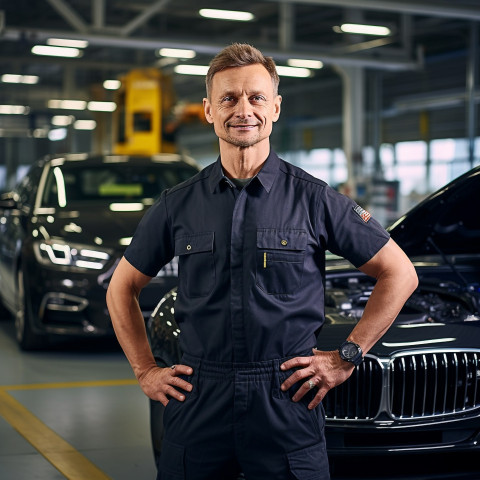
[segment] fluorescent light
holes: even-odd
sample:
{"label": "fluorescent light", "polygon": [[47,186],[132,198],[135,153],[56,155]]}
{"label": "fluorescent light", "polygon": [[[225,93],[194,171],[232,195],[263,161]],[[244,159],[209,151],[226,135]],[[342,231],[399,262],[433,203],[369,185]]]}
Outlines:
{"label": "fluorescent light", "polygon": [[304,59],[287,59],[287,64],[292,67],[308,68],[315,69],[320,69],[324,66],[322,62],[318,60]]}
{"label": "fluorescent light", "polygon": [[144,207],[143,203],[135,202],[136,203],[131,202],[133,203],[113,203],[108,206],[111,211],[118,212],[118,211],[125,212],[141,211],[145,208]]}
{"label": "fluorescent light", "polygon": [[200,15],[207,18],[220,19],[226,20],[241,21],[250,21],[255,18],[253,14],[249,12],[241,11],[222,10],[214,9],[202,9],[198,11]]}
{"label": "fluorescent light", "polygon": [[34,84],[38,83],[39,78],[38,76],[30,75],[7,74],[5,74],[1,76],[1,81],[5,83],[15,83],[30,84]]}
{"label": "fluorescent light", "polygon": [[54,141],[60,141],[66,138],[67,134],[67,129],[65,128],[59,128],[57,129],[52,129],[48,134],[48,136],[49,140]]}
{"label": "fluorescent light", "polygon": [[78,130],[94,130],[96,127],[96,121],[92,120],[77,120],[73,125],[74,128]]}
{"label": "fluorescent light", "polygon": [[57,38],[51,38],[47,39],[47,45],[63,47],[80,48],[78,49],[86,48],[88,45],[88,41],[84,40],[73,39]]}
{"label": "fluorescent light", "polygon": [[79,49],[75,48],[38,45],[35,45],[31,50],[32,53],[37,55],[52,56],[65,57],[72,58],[79,57],[83,54]]}
{"label": "fluorescent light", "polygon": [[185,49],[163,48],[162,48],[158,50],[159,55],[166,57],[191,59],[195,57],[197,53],[193,50]]}
{"label": "fluorescent light", "polygon": [[52,117],[51,121],[52,125],[57,126],[67,126],[73,123],[74,119],[74,117],[70,115],[56,115]]}
{"label": "fluorescent light", "polygon": [[119,80],[105,80],[103,83],[103,87],[108,90],[117,90],[119,89],[121,85],[121,81]]}
{"label": "fluorescent light", "polygon": [[88,110],[93,111],[108,112],[112,112],[116,110],[116,106],[115,102],[97,101],[90,101],[87,105]]}
{"label": "fluorescent light", "polygon": [[277,66],[276,69],[279,76],[293,77],[304,78],[309,77],[311,76],[311,72],[310,70],[306,68],[302,68],[283,66]]}
{"label": "fluorescent light", "polygon": [[29,107],[24,106],[20,105],[0,105],[0,114],[24,115],[29,113]]}
{"label": "fluorescent light", "polygon": [[76,100],[59,100],[53,99],[48,101],[48,108],[58,109],[81,110],[85,110],[86,107],[88,102]]}
{"label": "fluorescent light", "polygon": [[391,34],[391,30],[389,28],[382,26],[369,25],[359,24],[344,24],[340,26],[340,30],[345,33],[364,34],[368,35],[387,36]]}
{"label": "fluorescent light", "polygon": [[194,75],[200,75],[205,76],[207,73],[209,68],[208,66],[196,65],[177,65],[174,69],[175,72],[179,74]]}

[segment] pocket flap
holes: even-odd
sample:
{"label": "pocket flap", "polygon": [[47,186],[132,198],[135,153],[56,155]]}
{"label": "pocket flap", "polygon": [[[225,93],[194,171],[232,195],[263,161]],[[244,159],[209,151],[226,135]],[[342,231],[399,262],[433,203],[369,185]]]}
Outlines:
{"label": "pocket flap", "polygon": [[182,236],[175,238],[175,256],[180,255],[186,255],[194,253],[209,252],[213,252],[214,238],[214,232],[205,232],[196,234]]}
{"label": "pocket flap", "polygon": [[257,232],[257,247],[263,249],[294,250],[301,251],[306,249],[307,241],[307,234],[305,230],[289,229],[282,230],[276,229],[259,229]]}

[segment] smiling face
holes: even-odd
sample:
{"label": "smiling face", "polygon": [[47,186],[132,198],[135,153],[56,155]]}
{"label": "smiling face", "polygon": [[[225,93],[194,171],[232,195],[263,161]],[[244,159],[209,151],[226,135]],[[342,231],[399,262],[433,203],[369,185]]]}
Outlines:
{"label": "smiling face", "polygon": [[268,145],[273,123],[278,120],[280,112],[281,97],[275,94],[271,77],[267,70],[260,63],[246,66],[229,68],[216,73],[213,79],[209,98],[204,100],[205,115],[208,122],[214,125],[215,133],[219,137],[221,146],[223,142],[236,147],[247,148],[259,145]]}

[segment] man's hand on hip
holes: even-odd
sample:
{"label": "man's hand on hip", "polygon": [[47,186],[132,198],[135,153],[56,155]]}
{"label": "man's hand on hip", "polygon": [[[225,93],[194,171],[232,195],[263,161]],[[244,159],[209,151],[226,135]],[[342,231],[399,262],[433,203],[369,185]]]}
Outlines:
{"label": "man's hand on hip", "polygon": [[314,356],[300,357],[296,357],[285,362],[281,366],[281,370],[285,371],[294,368],[299,368],[293,374],[289,376],[281,386],[282,391],[286,391],[298,382],[304,381],[292,398],[293,402],[298,402],[303,398],[305,394],[314,388],[318,390],[314,398],[309,404],[307,408],[312,409],[319,405],[329,390],[342,383],[349,378],[355,368],[353,364],[349,364],[340,358],[338,351],[321,351],[313,349]]}
{"label": "man's hand on hip", "polygon": [[151,399],[159,401],[165,406],[169,403],[169,396],[179,401],[185,401],[185,395],[178,390],[178,388],[187,392],[191,392],[193,388],[191,384],[179,377],[181,375],[190,375],[194,372],[191,367],[184,365],[175,365],[165,368],[157,367],[153,367],[145,371],[138,379],[140,385],[144,393]]}

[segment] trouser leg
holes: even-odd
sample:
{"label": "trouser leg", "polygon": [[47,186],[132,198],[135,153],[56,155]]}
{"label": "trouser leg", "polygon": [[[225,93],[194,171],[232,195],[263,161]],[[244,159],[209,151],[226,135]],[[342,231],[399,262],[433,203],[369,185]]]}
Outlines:
{"label": "trouser leg", "polygon": [[[247,410],[243,418],[244,422],[241,439],[237,444],[237,455],[247,480],[263,480],[267,479],[284,480],[329,480],[329,468],[324,435],[325,416],[322,405],[311,411],[307,406],[315,393],[312,392],[299,402],[293,402],[291,398],[296,390],[282,392],[279,387],[292,372],[281,372],[279,367],[282,361],[274,361],[270,372],[245,375],[244,381],[235,382],[235,386],[242,385],[241,389],[237,388],[235,399],[236,405],[247,405]],[[239,398],[245,395],[246,399],[243,403]]]}
{"label": "trouser leg", "polygon": [[231,406],[233,395],[233,384],[222,375],[202,375],[201,367],[189,363],[194,370],[194,377],[183,377],[194,385],[192,392],[186,394],[186,399],[183,403],[171,399],[165,410],[164,415],[165,432],[157,480],[235,480],[239,472],[239,466],[236,460],[233,445]]}

